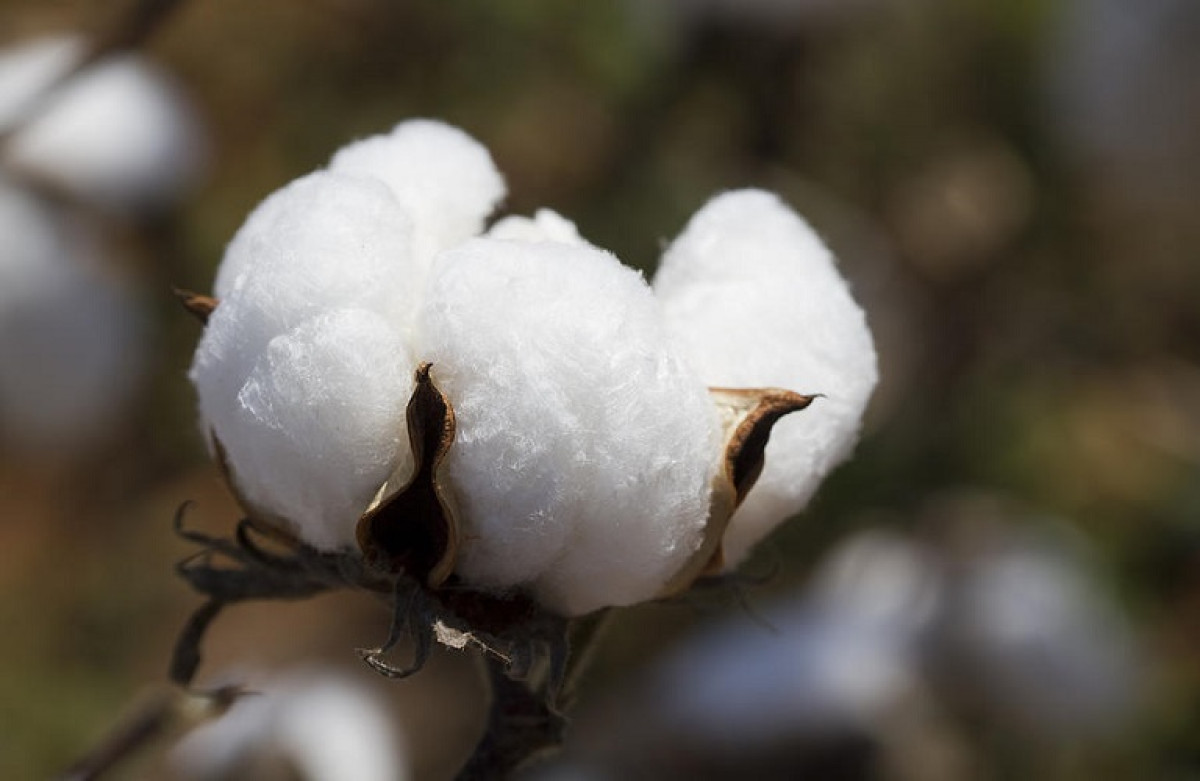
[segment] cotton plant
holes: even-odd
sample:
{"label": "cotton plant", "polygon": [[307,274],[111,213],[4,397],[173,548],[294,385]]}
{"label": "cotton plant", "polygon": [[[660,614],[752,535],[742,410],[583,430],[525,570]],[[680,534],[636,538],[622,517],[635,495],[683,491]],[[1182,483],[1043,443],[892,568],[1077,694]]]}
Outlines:
{"label": "cotton plant", "polygon": [[[582,237],[571,220],[548,210],[486,224],[506,190],[486,148],[460,130],[432,120],[413,120],[339,150],[325,167],[285,186],[262,202],[233,237],[217,272],[213,297],[185,293],[185,304],[206,323],[189,373],[198,395],[201,432],[247,514],[236,546],[184,532],[252,569],[265,560],[255,531],[298,552],[290,574],[265,574],[276,594],[296,595],[349,582],[389,594],[397,603],[396,627],[384,648],[364,654],[383,671],[400,674],[378,658],[405,626],[418,635],[418,658],[432,636],[451,646],[481,645],[505,659],[509,676],[520,677],[533,669],[528,648],[549,649],[552,690],[566,672],[565,621],[679,593],[699,578],[728,572],[775,526],[804,507],[825,474],[850,454],[877,374],[871,333],[832,256],[809,226],[774,195],[752,190],[724,193],[702,208],[667,251],[652,283]],[[202,563],[183,572],[211,601],[197,631],[224,605],[249,595]],[[188,681],[199,659],[186,644],[175,677]]]}

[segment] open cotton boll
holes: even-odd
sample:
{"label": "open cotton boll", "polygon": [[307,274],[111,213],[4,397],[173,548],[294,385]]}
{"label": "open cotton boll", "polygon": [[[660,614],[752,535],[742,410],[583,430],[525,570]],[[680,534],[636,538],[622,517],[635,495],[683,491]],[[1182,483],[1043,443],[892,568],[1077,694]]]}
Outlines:
{"label": "open cotton boll", "polygon": [[262,325],[272,336],[322,310],[337,306],[351,306],[368,309],[407,330],[421,290],[411,281],[418,268],[411,250],[413,227],[408,214],[385,185],[372,178],[319,171],[300,178],[277,190],[256,207],[228,245],[214,282],[214,294],[224,302],[238,294],[250,297]]}
{"label": "open cotton boll", "polygon": [[506,193],[506,187],[486,148],[458,128],[434,120],[410,120],[398,124],[389,134],[373,136],[347,145],[334,155],[329,165],[331,171],[375,177],[386,183],[412,217],[417,230],[414,246],[419,262],[426,268],[435,254],[481,232],[486,219]]}
{"label": "open cotton boll", "polygon": [[28,452],[52,454],[67,453],[96,442],[110,433],[143,377],[147,341],[139,303],[129,288],[100,269],[98,250],[78,226],[29,195],[0,181],[0,364],[7,368],[0,373],[0,438]]}
{"label": "open cotton boll", "polygon": [[[361,309],[339,309],[322,314],[271,340],[252,368],[232,405],[206,409],[207,421],[222,444],[233,478],[247,502],[273,520],[284,521],[307,543],[321,550],[354,547],[356,522],[381,485],[406,455],[405,408],[412,391],[413,364],[403,339],[382,317]],[[203,401],[204,386],[198,383]]]}
{"label": "open cotton boll", "polygon": [[[141,57],[126,55],[105,59],[60,86],[6,145],[5,157],[7,165],[51,182],[101,207],[122,211],[155,210],[177,200],[198,177],[206,155],[199,120],[178,86],[163,72]],[[68,71],[83,53],[83,45],[73,38],[49,38],[21,46],[0,59],[0,126],[19,121],[38,94]]]}
{"label": "open cotton boll", "polygon": [[550,209],[539,209],[532,218],[516,215],[506,217],[496,222],[486,234],[492,238],[506,240],[517,240],[529,242],[543,242],[548,241],[569,244],[588,244],[580,235],[574,223]]}
{"label": "open cotton boll", "polygon": [[808,226],[775,196],[763,191],[743,190],[719,195],[702,208],[665,253],[653,284],[671,329],[708,385],[729,387],[779,387],[807,394],[823,394],[809,409],[782,419],[772,432],[761,477],[732,518],[724,539],[726,561],[736,565],[753,545],[784,519],[802,509],[826,474],[849,455],[856,440],[861,418],[877,379],[876,354],[864,314],[852,298],[830,252]]}
{"label": "open cotton boll", "polygon": [[[229,413],[238,403],[237,396],[270,340],[321,313],[340,308],[362,309],[377,314],[399,338],[408,331],[419,291],[412,282],[411,223],[387,187],[374,179],[318,171],[293,182],[269,196],[253,211],[228,246],[213,286],[221,304],[210,318],[195,355],[190,376],[198,391],[202,419],[210,425],[219,420],[227,422]],[[412,369],[399,355],[392,360]]]}
{"label": "open cotton boll", "polygon": [[569,615],[651,599],[699,546],[720,444],[715,410],[700,379],[673,353],[656,302],[641,277],[605,252],[585,246],[476,239],[442,255],[435,269],[417,331],[421,358],[432,361],[434,378],[454,407],[459,430],[443,469],[461,513],[463,541],[457,572],[470,584],[489,589],[529,588],[549,608]]}

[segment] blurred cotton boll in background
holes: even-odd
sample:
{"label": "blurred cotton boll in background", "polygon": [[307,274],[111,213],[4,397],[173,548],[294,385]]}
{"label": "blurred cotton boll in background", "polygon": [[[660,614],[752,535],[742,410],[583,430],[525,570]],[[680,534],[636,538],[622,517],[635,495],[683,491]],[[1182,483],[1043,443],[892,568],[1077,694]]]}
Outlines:
{"label": "blurred cotton boll in background", "polygon": [[93,445],[116,430],[145,370],[147,342],[140,304],[127,284],[106,267],[99,243],[78,223],[19,188],[0,179],[0,364],[0,446],[57,456]]}
{"label": "blurred cotton boll in background", "polygon": [[63,192],[98,209],[124,215],[162,212],[177,203],[198,179],[207,156],[206,144],[195,110],[169,75],[140,55],[113,55],[60,82],[86,53],[83,39],[64,36],[35,40],[0,51],[0,132],[10,134],[0,154],[0,161],[11,172]]}
{"label": "blurred cotton boll in background", "polygon": [[1101,592],[1090,574],[1086,546],[1062,527],[1012,528],[965,525],[954,530],[947,565],[951,586],[936,635],[935,675],[960,703],[1004,726],[1041,739],[1105,737],[1119,732],[1135,716],[1145,682],[1139,672],[1141,661],[1128,620]]}
{"label": "blurred cotton boll in background", "polygon": [[319,668],[299,668],[270,677],[234,705],[221,719],[198,728],[184,739],[171,754],[172,765],[181,778],[190,781],[234,781],[239,778],[260,781],[404,781],[411,777],[403,732],[376,692],[346,675]]}
{"label": "blurred cotton boll in background", "polygon": [[1009,523],[993,526],[982,537],[976,518],[967,514],[928,537],[910,537],[879,529],[853,534],[826,555],[802,592],[757,614],[737,616],[700,631],[669,652],[632,686],[581,718],[563,765],[588,769],[599,778],[623,778],[649,767],[660,777],[741,778],[751,768],[755,777],[833,777],[951,779],[974,776],[998,735],[1027,753],[1031,769],[1054,767],[1065,740],[1093,746],[1120,734],[1136,717],[1145,676],[1131,628],[1118,607],[1097,591],[1079,543]]}
{"label": "blurred cotton boll in background", "polygon": [[753,615],[740,615],[714,625],[683,641],[610,707],[582,719],[576,744],[569,745],[571,761],[603,770],[605,778],[622,778],[650,767],[652,776],[673,778],[792,777],[870,778],[882,746],[901,721],[910,729],[928,716],[920,667],[921,642],[941,603],[942,582],[933,554],[923,546],[887,532],[870,532],[851,538],[828,555],[806,591]]}

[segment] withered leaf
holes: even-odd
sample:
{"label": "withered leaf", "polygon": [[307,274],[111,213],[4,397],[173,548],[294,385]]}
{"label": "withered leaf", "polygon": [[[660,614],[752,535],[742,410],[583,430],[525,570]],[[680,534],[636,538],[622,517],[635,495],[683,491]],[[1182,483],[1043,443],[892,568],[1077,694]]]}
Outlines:
{"label": "withered leaf", "polygon": [[752,389],[710,388],[710,393],[720,413],[725,438],[723,459],[713,480],[709,514],[702,543],[686,565],[668,583],[659,595],[669,596],[687,589],[699,577],[718,573],[725,567],[722,541],[732,515],[759,478],[765,464],[765,450],[772,428],[784,415],[807,408],[816,397],[776,388]]}
{"label": "withered leaf", "polygon": [[207,324],[209,318],[219,303],[218,299],[181,288],[173,288],[172,292],[185,309],[203,323]]}
{"label": "withered leaf", "polygon": [[438,481],[438,469],[454,441],[456,426],[453,408],[434,383],[430,375],[431,364],[425,363],[416,370],[416,385],[407,407],[406,418],[414,465],[412,477],[401,489],[368,510],[358,522],[357,537],[360,548],[372,563],[394,572],[402,570],[436,588],[450,576],[456,563],[459,540],[459,529],[449,493]]}

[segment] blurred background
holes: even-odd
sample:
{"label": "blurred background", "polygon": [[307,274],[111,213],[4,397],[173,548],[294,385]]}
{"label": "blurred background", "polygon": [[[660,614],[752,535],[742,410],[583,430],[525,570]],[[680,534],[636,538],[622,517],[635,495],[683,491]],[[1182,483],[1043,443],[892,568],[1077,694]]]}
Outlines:
{"label": "blurred background", "polygon": [[[0,381],[0,777],[49,777],[97,739],[147,686],[163,681],[173,637],[197,601],[172,570],[190,550],[170,532],[175,508],[194,499],[193,525],[226,533],[239,517],[199,439],[186,371],[201,327],[173,301],[171,285],[207,291],[225,244],[256,202],[286,182],[323,164],[339,145],[420,115],[458,124],[487,146],[510,184],[506,214],[548,206],[574,219],[585,237],[647,271],[693,211],[719,190],[753,185],[778,191],[833,245],[876,334],[882,376],[856,457],[829,479],[812,505],[760,548],[737,587],[621,613],[601,648],[563,773],[578,764],[636,777],[623,763],[696,778],[695,756],[712,777],[919,778],[1200,778],[1200,5],[1191,0],[604,0],[592,2],[425,0],[186,0],[141,49],[186,127],[155,171],[180,165],[169,188],[142,199],[74,187],[66,152],[20,155],[19,92],[36,79],[11,64],[14,49],[48,35],[96,33],[118,20],[126,3],[3,0],[0,15]],[[440,653],[427,671],[406,682],[372,681],[353,651],[382,641],[388,612],[369,598],[341,594],[297,604],[235,607],[214,626],[202,677],[325,662],[366,680],[392,711],[415,778],[450,778],[483,725],[483,688],[464,654]],[[704,726],[663,716],[654,750],[616,739],[620,715],[660,684],[667,703],[682,664],[700,697],[709,673],[785,648],[781,737],[707,740]],[[715,640],[723,623],[763,612],[777,639],[772,652]],[[851,666],[849,690],[818,691],[825,659],[845,642],[875,654]],[[754,688],[744,681],[694,706],[742,724],[734,693]],[[126,770],[132,779],[183,773],[172,761],[153,757]],[[106,130],[100,120],[61,148],[76,151]],[[714,641],[715,669],[683,655]],[[53,257],[54,273],[23,268],[24,257]],[[844,620],[871,630],[823,642]]]}

